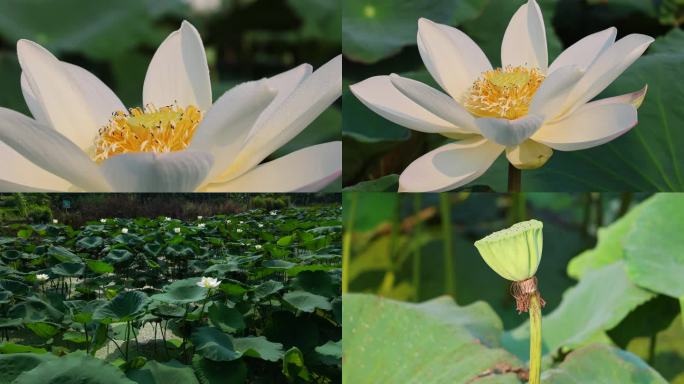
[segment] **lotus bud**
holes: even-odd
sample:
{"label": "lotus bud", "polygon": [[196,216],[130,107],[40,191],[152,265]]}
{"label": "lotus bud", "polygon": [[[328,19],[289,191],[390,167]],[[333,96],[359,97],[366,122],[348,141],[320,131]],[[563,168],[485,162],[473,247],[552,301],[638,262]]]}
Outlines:
{"label": "lotus bud", "polygon": [[100,219],[100,222],[104,224],[104,222],[105,224],[107,220],[105,218],[101,218],[103,219]]}
{"label": "lotus bud", "polygon": [[263,224],[259,223],[258,226],[259,228],[263,228],[265,226]]}
{"label": "lotus bud", "polygon": [[179,233],[181,232],[181,228],[176,227],[175,229],[174,227],[174,231],[175,233]]}
{"label": "lotus bud", "polygon": [[200,223],[199,225],[198,223],[198,227],[199,229],[203,229],[205,228],[205,224],[204,223]]}
{"label": "lotus bud", "polygon": [[256,246],[255,244],[255,249],[259,250],[260,248],[261,250],[262,246],[258,244]]}
{"label": "lotus bud", "polygon": [[203,216],[197,216],[198,221],[199,220],[202,220],[203,218]]}
{"label": "lotus bud", "polygon": [[239,228],[237,229],[236,230],[237,233],[242,233],[243,231],[243,230]]}
{"label": "lotus bud", "polygon": [[128,233],[128,228],[122,228],[121,231],[121,233],[126,234]]}
{"label": "lotus bud", "polygon": [[52,222],[54,224],[58,224],[59,221],[57,219],[53,219]]}
{"label": "lotus bud", "polygon": [[232,221],[230,220],[226,220],[227,225],[228,224],[231,224]]}

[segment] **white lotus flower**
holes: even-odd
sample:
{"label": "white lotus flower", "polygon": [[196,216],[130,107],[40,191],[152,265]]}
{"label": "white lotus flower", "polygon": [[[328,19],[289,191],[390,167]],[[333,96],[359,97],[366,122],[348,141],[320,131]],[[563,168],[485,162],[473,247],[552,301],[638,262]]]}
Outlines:
{"label": "white lotus flower", "polygon": [[198,286],[203,287],[209,289],[215,288],[219,286],[221,282],[215,278],[209,277],[202,277],[200,281],[195,284]]}
{"label": "white lotus flower", "polygon": [[241,225],[244,224],[244,221],[239,221],[240,226]]}
{"label": "white lotus flower", "polygon": [[222,0],[182,0],[189,5],[194,12],[201,14],[208,14],[219,10],[222,4]]}
{"label": "white lotus flower", "polygon": [[37,274],[36,276],[36,280],[40,282],[43,282],[49,280],[49,276],[46,274]]}
{"label": "white lotus flower", "polygon": [[231,220],[226,220],[226,223],[229,224],[231,223]]}
{"label": "white lotus flower", "polygon": [[256,244],[255,247],[255,249],[259,250],[262,249],[262,246],[258,244]]}
{"label": "white lotus flower", "polygon": [[174,227],[174,231],[175,233],[179,233],[181,232],[181,228],[176,227],[175,229]]}
{"label": "white lotus flower", "polygon": [[59,221],[57,219],[53,219],[52,222],[54,224],[58,224]]}
{"label": "white lotus flower", "polygon": [[259,223],[258,226],[259,228],[263,228],[265,226],[263,224]]}
{"label": "white lotus flower", "polygon": [[202,220],[203,218],[203,216],[197,216],[198,221],[199,220]]}
{"label": "white lotus flower", "polygon": [[277,211],[276,210],[272,210],[271,212],[270,210],[270,214],[271,216],[275,216],[277,215]]}
{"label": "white lotus flower", "polygon": [[106,85],[85,69],[60,61],[40,45],[24,39],[17,42],[17,52],[22,71],[21,84],[25,99],[34,119],[8,109],[0,108],[0,163],[14,166],[0,168],[0,190],[103,191],[128,192],[317,191],[341,175],[341,142],[332,142],[311,146],[262,164],[263,160],[298,134],[341,95],[341,57],[337,57],[313,72],[308,63],[272,77],[242,84],[231,89],[213,103],[207,60],[200,35],[190,23],[183,22],[181,28],[170,35],[160,46],[149,65],[143,87],[143,108],[126,109],[119,99]]}
{"label": "white lotus flower", "polygon": [[199,225],[198,223],[198,227],[199,229],[203,229],[205,228],[205,224],[204,223],[200,223]]}
{"label": "white lotus flower", "polygon": [[417,131],[442,134],[447,137],[462,140],[442,146],[420,157],[407,167],[400,176],[400,191],[446,191],[466,184],[483,174],[504,150],[510,163],[518,169],[532,169],[542,166],[552,154],[552,149],[567,151],[586,149],[605,143],[627,132],[637,123],[637,108],[645,96],[646,88],[634,93],[591,102],[647,49],[653,39],[646,35],[631,34],[616,42],[616,29],[612,28],[587,36],[568,48],[549,66],[544,21],[536,0],[530,0],[513,15],[504,35],[501,50],[502,68],[494,69],[482,51],[467,35],[455,28],[420,18],[417,39],[419,51],[425,65],[432,76],[448,95],[417,81],[395,75],[373,77],[352,86],[351,90],[365,105],[388,120]]}
{"label": "white lotus flower", "polygon": [[99,222],[103,223],[106,223],[107,220],[103,218],[99,220],[101,221]]}
{"label": "white lotus flower", "polygon": [[243,231],[243,230],[239,228],[237,229],[236,230],[237,233],[242,233]]}
{"label": "white lotus flower", "polygon": [[122,228],[121,231],[121,233],[126,234],[127,234],[129,230],[127,229],[129,228]]}
{"label": "white lotus flower", "polygon": [[173,220],[169,217],[165,217],[165,221],[170,221]]}

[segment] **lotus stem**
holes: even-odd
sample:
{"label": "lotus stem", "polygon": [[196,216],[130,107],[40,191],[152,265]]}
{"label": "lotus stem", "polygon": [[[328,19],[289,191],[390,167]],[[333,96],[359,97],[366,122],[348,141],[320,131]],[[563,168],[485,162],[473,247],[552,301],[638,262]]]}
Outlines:
{"label": "lotus stem", "polygon": [[509,162],[508,169],[508,193],[515,192],[520,192],[521,188],[521,171],[510,163]]}
{"label": "lotus stem", "polygon": [[344,294],[348,292],[349,282],[349,268],[351,249],[351,245],[356,208],[358,201],[358,194],[354,192],[350,194],[350,206],[346,225],[344,229],[343,240],[342,262],[343,266],[342,271],[342,293]]}
{"label": "lotus stem", "polygon": [[542,323],[540,297],[536,294],[530,295],[529,309],[530,321],[530,348],[529,371],[529,384],[539,384],[540,382],[542,346],[541,321]]}
{"label": "lotus stem", "polygon": [[[413,259],[412,272],[414,291],[414,297],[417,301],[419,297],[420,288],[421,266],[421,250],[419,244],[414,250]],[[422,228],[421,209],[421,194],[414,194],[413,205],[414,213],[417,219],[414,232],[414,237],[417,238],[420,244],[420,236]]]}
{"label": "lotus stem", "polygon": [[439,195],[440,201],[440,210],[442,229],[442,233],[444,248],[444,276],[446,291],[448,294],[455,298],[456,296],[453,257],[453,248],[451,218],[451,206],[448,193],[442,193]]}

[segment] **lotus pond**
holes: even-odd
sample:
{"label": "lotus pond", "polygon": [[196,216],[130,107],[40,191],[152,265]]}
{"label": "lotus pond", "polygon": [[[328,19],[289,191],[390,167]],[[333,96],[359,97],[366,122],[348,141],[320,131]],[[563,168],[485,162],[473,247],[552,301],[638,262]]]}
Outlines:
{"label": "lotus pond", "polygon": [[341,382],[341,225],[339,204],[314,207],[287,208],[275,211],[260,209],[229,215],[218,215],[185,221],[165,217],[125,219],[105,218],[75,228],[61,223],[1,225],[0,230],[0,383],[249,383],[298,382],[335,383]]}

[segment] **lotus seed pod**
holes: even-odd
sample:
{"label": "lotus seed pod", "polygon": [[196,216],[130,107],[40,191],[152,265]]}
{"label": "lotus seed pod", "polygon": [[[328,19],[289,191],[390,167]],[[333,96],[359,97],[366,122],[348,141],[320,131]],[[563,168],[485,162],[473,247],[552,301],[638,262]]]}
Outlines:
{"label": "lotus seed pod", "polygon": [[542,233],[543,223],[536,220],[530,220],[515,224],[509,228],[495,232],[476,242],[475,245],[486,263],[497,273],[504,278],[513,281],[522,281],[533,277],[537,270],[542,254],[543,238]]}

